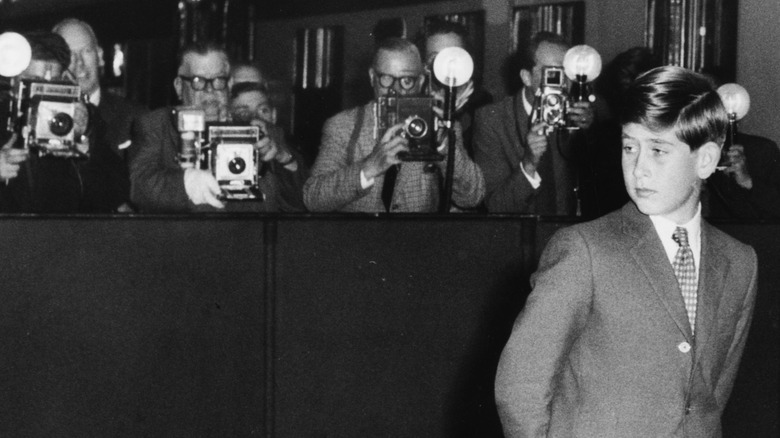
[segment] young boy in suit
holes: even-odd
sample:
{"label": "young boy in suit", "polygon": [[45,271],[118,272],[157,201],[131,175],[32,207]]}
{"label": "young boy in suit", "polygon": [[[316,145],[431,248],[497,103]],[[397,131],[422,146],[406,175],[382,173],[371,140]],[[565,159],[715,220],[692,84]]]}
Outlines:
{"label": "young boy in suit", "polygon": [[700,194],[703,181],[714,172],[719,159],[728,119],[719,97],[705,77],[678,67],[659,67],[640,76],[630,88],[622,114],[623,138],[622,164],[625,183],[632,201],[622,208],[599,219],[560,230],[547,245],[531,280],[533,289],[502,354],[496,377],[496,400],[505,434],[509,437],[720,437],[720,417],[732,388],[749,327],[757,290],[757,263],[755,251],[701,220]]}

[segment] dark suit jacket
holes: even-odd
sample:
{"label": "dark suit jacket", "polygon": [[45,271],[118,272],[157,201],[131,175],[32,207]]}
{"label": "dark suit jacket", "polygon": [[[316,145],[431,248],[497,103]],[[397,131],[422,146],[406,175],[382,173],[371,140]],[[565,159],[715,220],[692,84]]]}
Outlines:
{"label": "dark suit jacket", "polygon": [[651,221],[631,203],[600,219],[559,230],[545,248],[537,271],[532,277],[533,290],[514,327],[499,363],[496,381],[496,399],[504,430],[508,437],[720,437],[720,418],[732,388],[750,324],[757,288],[757,262],[754,250],[703,222],[695,343],[674,272]]}
{"label": "dark suit jacket", "polygon": [[82,158],[68,158],[47,156],[39,157],[35,151],[31,151],[30,158],[21,165],[19,176],[0,188],[0,211],[7,212],[40,213],[112,213],[123,203],[129,201],[129,181],[124,160],[112,150],[106,136],[114,127],[101,117],[98,109],[90,105],[89,156]]}
{"label": "dark suit jacket", "polygon": [[110,203],[116,208],[123,204],[130,202],[130,188],[129,171],[127,161],[126,147],[131,138],[131,132],[133,121],[147,111],[142,105],[136,103],[102,90],[101,94],[100,103],[97,108],[97,113],[101,120],[103,127],[99,135],[101,147],[113,153],[106,158],[111,171],[115,174],[113,187],[104,188],[105,196],[110,198]]}
{"label": "dark suit jacket", "polygon": [[475,161],[481,168],[485,178],[487,192],[485,200],[489,212],[500,212],[523,213],[546,215],[574,215],[576,211],[576,198],[574,190],[576,183],[574,160],[573,136],[563,130],[548,136],[548,150],[542,158],[538,170],[542,183],[538,189],[534,189],[521,170],[520,164],[527,151],[526,137],[529,129],[529,121],[523,105],[521,92],[476,111],[473,141]]}
{"label": "dark suit jacket", "polygon": [[[180,151],[179,134],[175,126],[171,108],[161,108],[139,118],[133,129],[133,144],[130,153],[131,199],[144,212],[213,212],[220,211],[208,205],[195,205],[189,200],[184,187],[183,170],[179,164],[177,156]],[[266,196],[265,202],[243,201],[228,201],[226,211],[253,211],[262,212],[303,211],[302,189],[307,173],[300,158],[297,154],[299,168],[293,173],[274,162],[270,164],[270,170],[260,180],[260,189]],[[283,141],[277,129],[269,133],[277,142]]]}
{"label": "dark suit jacket", "polygon": [[734,142],[743,146],[748,172],[751,176],[753,184],[752,189],[745,189],[738,185],[731,176],[719,171],[714,174],[707,180],[705,198],[706,215],[710,217],[747,219],[759,219],[780,218],[780,150],[775,142],[765,138],[748,134],[738,133]]}

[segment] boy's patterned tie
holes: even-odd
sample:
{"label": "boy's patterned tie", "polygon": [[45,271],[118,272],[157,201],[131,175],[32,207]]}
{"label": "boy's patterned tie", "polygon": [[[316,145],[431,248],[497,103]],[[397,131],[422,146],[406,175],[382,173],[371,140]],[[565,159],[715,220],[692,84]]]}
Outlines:
{"label": "boy's patterned tie", "polygon": [[674,241],[678,243],[679,247],[672,265],[681,290],[688,316],[692,332],[693,334],[695,324],[697,301],[697,284],[695,272],[695,265],[692,251],[688,242],[687,230],[682,227],[677,227],[672,237]]}

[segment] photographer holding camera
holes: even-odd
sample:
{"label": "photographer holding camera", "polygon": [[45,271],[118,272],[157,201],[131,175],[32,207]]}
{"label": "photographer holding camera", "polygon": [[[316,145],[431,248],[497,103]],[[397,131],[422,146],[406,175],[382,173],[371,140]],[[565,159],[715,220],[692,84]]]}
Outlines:
{"label": "photographer holding camera", "polygon": [[490,212],[530,213],[544,215],[573,215],[577,213],[577,157],[580,152],[573,146],[594,121],[594,112],[590,102],[576,102],[567,106],[565,123],[576,130],[572,132],[559,128],[551,131],[543,119],[536,122],[538,109],[534,103],[541,98],[544,68],[553,67],[561,68],[569,46],[560,36],[547,32],[540,32],[533,37],[528,47],[520,49],[520,76],[523,86],[519,93],[494,104],[482,108],[476,112],[474,139],[475,160],[484,172],[487,188],[486,205]]}
{"label": "photographer holding camera", "polygon": [[231,90],[230,111],[234,122],[243,123],[260,127],[261,131],[266,133],[268,140],[258,143],[260,160],[264,163],[269,163],[269,170],[259,182],[259,188],[266,196],[266,211],[300,212],[305,210],[302,195],[303,185],[309,173],[300,154],[286,142],[284,131],[276,125],[276,111],[269,98],[267,88],[263,82],[241,82],[234,85]]}
{"label": "photographer holding camera", "polygon": [[[70,50],[61,36],[48,32],[33,32],[23,35],[31,47],[31,62],[20,75],[11,79],[11,99],[20,99],[22,108],[29,107],[23,115],[14,114],[10,117],[13,133],[2,133],[0,155],[0,176],[6,183],[0,187],[0,211],[32,213],[111,213],[114,207],[106,191],[119,184],[110,169],[108,155],[95,146],[95,139],[106,127],[93,117],[95,109],[79,101],[79,87],[62,80],[62,75],[68,68],[70,61]],[[28,95],[32,89],[44,91],[32,98]],[[66,103],[59,101],[66,94],[72,99]],[[67,144],[72,140],[72,149],[63,148],[60,144]],[[68,93],[61,95],[48,95],[46,91]],[[43,117],[51,112],[51,120]],[[36,135],[25,137],[27,131]],[[31,114],[37,114],[36,120],[31,119]]]}
{"label": "photographer holding camera", "polygon": [[[402,38],[389,38],[377,44],[369,74],[374,92],[375,100],[363,106],[344,111],[325,122],[319,154],[312,169],[312,175],[304,186],[304,200],[310,211],[375,212],[435,212],[438,208],[445,163],[439,160],[433,164],[423,161],[402,161],[398,153],[410,153],[410,134],[404,135],[404,121],[391,126],[379,133],[378,100],[389,95],[404,97],[420,96],[425,76],[419,52],[414,44]],[[468,156],[463,146],[459,125],[456,124],[452,202],[460,207],[472,207],[477,205],[484,195],[485,185],[481,171]],[[433,139],[439,152],[448,146]]]}
{"label": "photographer holding camera", "polygon": [[[204,169],[196,165],[187,167],[180,164],[180,153],[183,153],[184,137],[177,127],[177,111],[171,108],[162,108],[139,118],[133,128],[133,146],[130,152],[131,199],[142,211],[156,212],[273,211],[295,202],[282,203],[270,202],[280,196],[294,199],[295,194],[260,193],[257,198],[247,202],[227,201],[228,197],[212,170]],[[174,81],[174,87],[185,108],[199,112],[207,123],[228,121],[230,64],[227,55],[221,47],[209,42],[198,42],[184,48],[180,54],[178,74]],[[278,137],[267,123],[268,132],[262,132],[254,146],[261,160],[280,183],[276,187],[280,190],[296,186],[295,180],[301,178],[294,155],[277,143]],[[257,202],[265,198],[268,202]]]}

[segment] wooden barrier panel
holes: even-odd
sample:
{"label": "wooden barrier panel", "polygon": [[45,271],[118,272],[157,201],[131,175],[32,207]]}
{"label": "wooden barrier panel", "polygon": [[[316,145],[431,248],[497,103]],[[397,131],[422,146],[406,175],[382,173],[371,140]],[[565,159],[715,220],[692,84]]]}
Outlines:
{"label": "wooden barrier panel", "polygon": [[[4,216],[0,220],[0,436],[177,436],[500,437],[501,433],[493,400],[493,379],[498,356],[529,290],[528,277],[545,242],[565,222],[516,217],[437,216],[383,217],[226,215],[195,217],[91,217],[49,218]],[[780,224],[720,224],[727,232],[755,246],[760,260],[759,305],[734,393],[724,417],[725,437],[776,436],[780,430],[777,417],[780,365],[780,264]]]}
{"label": "wooden barrier panel", "polygon": [[3,346],[0,356],[0,436],[245,436],[262,429],[264,406],[264,368],[263,279],[263,222],[239,220],[5,219],[0,220],[0,304],[0,336]]}
{"label": "wooden barrier panel", "polygon": [[493,382],[499,355],[527,293],[527,274],[523,268],[523,236],[531,222],[511,221],[433,221],[429,220],[361,221],[335,219],[324,221],[288,221],[279,223],[277,250],[277,288],[275,292],[275,437],[321,436],[356,437],[402,436],[419,437],[501,436],[493,398]]}

